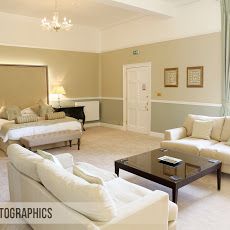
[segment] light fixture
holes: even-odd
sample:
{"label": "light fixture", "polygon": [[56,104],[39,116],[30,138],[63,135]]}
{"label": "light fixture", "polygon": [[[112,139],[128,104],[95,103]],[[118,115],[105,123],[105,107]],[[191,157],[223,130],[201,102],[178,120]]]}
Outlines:
{"label": "light fixture", "polygon": [[61,95],[65,95],[66,93],[64,87],[59,85],[56,85],[56,87],[55,85],[51,91],[51,94],[54,94],[58,96],[58,107],[61,108],[60,97]]}
{"label": "light fixture", "polygon": [[47,20],[47,18],[45,17],[43,18],[41,22],[42,22],[41,26],[46,30],[51,31],[56,31],[56,32],[60,30],[65,30],[67,31],[71,29],[73,25],[71,22],[71,20],[66,18],[65,16],[63,19],[63,21],[59,21],[59,13],[57,7],[57,0],[55,0],[55,10],[53,14],[52,20]]}

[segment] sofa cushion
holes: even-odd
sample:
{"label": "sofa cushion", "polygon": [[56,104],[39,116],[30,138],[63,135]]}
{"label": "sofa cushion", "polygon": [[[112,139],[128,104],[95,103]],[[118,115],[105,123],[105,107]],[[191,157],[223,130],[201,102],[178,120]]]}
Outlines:
{"label": "sofa cushion", "polygon": [[189,114],[185,120],[183,126],[184,127],[186,128],[187,132],[187,136],[191,136],[192,134],[193,124],[194,120],[211,121],[213,121],[213,126],[211,134],[211,139],[213,139],[219,141],[220,141],[221,135],[222,130],[225,118],[223,117],[212,117],[199,115],[195,115]]}
{"label": "sofa cushion", "polygon": [[44,160],[44,162],[37,165],[38,174],[44,186],[55,196],[67,206],[95,221],[110,221],[116,214],[116,210],[115,205],[105,187],[100,185],[95,184],[91,184],[81,178],[76,176],[62,168],[56,167],[54,163],[48,160]]}
{"label": "sofa cushion", "polygon": [[216,159],[221,161],[225,164],[226,164],[230,165],[230,146],[226,145],[226,143],[222,142],[221,142],[214,145],[208,147],[201,150],[200,154],[201,156]]}
{"label": "sofa cushion", "polygon": [[41,156],[43,158],[49,160],[53,162],[59,167],[63,168],[63,167],[59,160],[55,156],[48,152],[41,150],[38,149],[37,152],[37,154]]}
{"label": "sofa cushion", "polygon": [[74,166],[73,167],[73,172],[75,175],[80,177],[84,179],[90,183],[102,184],[107,181],[117,178],[117,175],[114,173],[98,168],[90,164],[83,162],[76,162]]}
{"label": "sofa cushion", "polygon": [[[149,195],[154,192],[153,191],[129,182],[121,178],[117,178],[112,180],[111,180],[104,183],[105,188],[106,187],[115,203],[116,206],[118,210],[123,208],[130,203]],[[173,221],[177,219],[177,215],[178,211],[177,205],[170,201],[169,202],[169,210],[168,221]]]}
{"label": "sofa cushion", "polygon": [[221,135],[221,141],[222,141],[224,142],[229,140],[230,138],[230,116],[226,116],[225,119],[222,132]]}
{"label": "sofa cushion", "polygon": [[210,140],[198,139],[190,137],[187,137],[182,139],[171,141],[162,141],[161,143],[161,147],[184,153],[194,154],[199,155],[200,150],[204,148],[212,145],[218,142],[214,140]]}
{"label": "sofa cushion", "polygon": [[212,132],[213,121],[206,121],[196,120],[193,122],[193,125],[192,136],[190,137],[203,139],[210,140],[211,130]]}
{"label": "sofa cushion", "polygon": [[10,161],[19,171],[31,178],[39,182],[41,182],[39,176],[37,172],[37,168],[36,167],[37,163],[40,163],[44,161],[44,159],[40,156],[28,150],[17,144],[11,144],[7,149],[7,154]]}
{"label": "sofa cushion", "polygon": [[104,185],[107,189],[115,203],[116,206],[118,210],[119,209],[123,207],[133,201],[140,199],[144,196],[148,195],[149,194],[153,192],[145,188],[129,182],[121,178],[117,178],[112,180],[111,180],[104,183]]}

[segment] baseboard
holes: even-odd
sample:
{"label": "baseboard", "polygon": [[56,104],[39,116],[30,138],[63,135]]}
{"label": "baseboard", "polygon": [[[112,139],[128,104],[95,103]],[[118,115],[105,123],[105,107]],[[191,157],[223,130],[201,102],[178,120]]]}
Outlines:
{"label": "baseboard", "polygon": [[91,122],[93,123],[88,123],[84,124],[85,129],[86,128],[91,127],[101,126],[101,123],[99,122]]}
{"label": "baseboard", "polygon": [[149,135],[154,137],[161,138],[163,139],[164,137],[164,133],[154,132],[151,131],[149,134]]}
{"label": "baseboard", "polygon": [[100,124],[103,128],[104,127],[112,128],[120,130],[124,130],[124,127],[120,125],[117,125],[106,123],[101,122]]}
{"label": "baseboard", "polygon": [[[125,130],[125,127],[121,125],[116,125],[107,123],[99,122],[93,122],[91,123],[87,123],[83,126],[86,128],[91,127],[96,127],[98,126],[110,128],[121,130]],[[162,133],[156,132],[152,132],[152,131],[148,134],[151,136],[163,139],[164,138],[164,134]]]}

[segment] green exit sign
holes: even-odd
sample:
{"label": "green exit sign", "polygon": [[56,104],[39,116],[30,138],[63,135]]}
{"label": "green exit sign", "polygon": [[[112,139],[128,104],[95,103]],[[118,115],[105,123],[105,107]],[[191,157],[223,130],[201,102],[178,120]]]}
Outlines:
{"label": "green exit sign", "polygon": [[140,53],[140,51],[138,50],[133,50],[133,55],[139,55]]}

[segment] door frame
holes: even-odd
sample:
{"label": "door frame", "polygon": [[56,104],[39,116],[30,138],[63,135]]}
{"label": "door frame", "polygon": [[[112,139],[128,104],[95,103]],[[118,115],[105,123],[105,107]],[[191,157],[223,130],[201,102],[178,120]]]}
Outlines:
{"label": "door frame", "polygon": [[150,62],[143,62],[145,63],[141,63],[127,64],[123,65],[123,126],[124,130],[127,130],[127,74],[126,74],[128,69],[133,68],[146,67],[150,67],[150,89],[149,106],[150,120],[149,123],[149,134],[151,131],[151,103],[152,83],[152,63]]}

